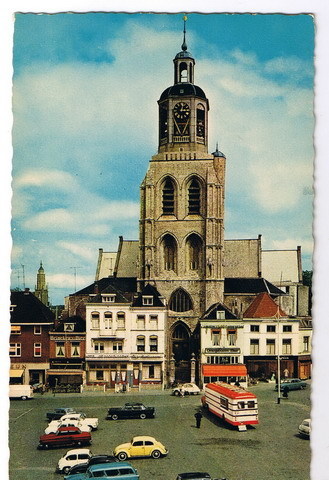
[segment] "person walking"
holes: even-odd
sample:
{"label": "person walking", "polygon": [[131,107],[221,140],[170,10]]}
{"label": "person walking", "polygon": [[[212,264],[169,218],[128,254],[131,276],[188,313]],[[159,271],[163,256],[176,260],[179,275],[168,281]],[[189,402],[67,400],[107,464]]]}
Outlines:
{"label": "person walking", "polygon": [[199,411],[197,412],[196,412],[194,416],[196,420],[196,428],[200,428],[201,422],[201,420],[203,416],[201,412]]}

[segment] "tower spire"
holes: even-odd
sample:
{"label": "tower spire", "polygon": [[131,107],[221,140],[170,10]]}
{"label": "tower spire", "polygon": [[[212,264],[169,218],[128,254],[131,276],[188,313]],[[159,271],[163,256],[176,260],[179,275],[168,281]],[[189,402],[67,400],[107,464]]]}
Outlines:
{"label": "tower spire", "polygon": [[186,27],[187,15],[184,15],[183,18],[184,23],[183,34],[183,42],[181,47],[183,52],[187,51],[186,36]]}

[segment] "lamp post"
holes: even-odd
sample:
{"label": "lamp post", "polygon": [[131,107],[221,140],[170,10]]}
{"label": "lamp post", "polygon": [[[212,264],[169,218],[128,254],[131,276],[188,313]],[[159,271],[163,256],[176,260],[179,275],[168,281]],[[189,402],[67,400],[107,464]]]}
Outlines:
{"label": "lamp post", "polygon": [[277,404],[280,404],[281,398],[281,384],[280,379],[281,375],[280,368],[280,334],[279,330],[280,322],[280,311],[279,305],[275,316],[277,319],[277,340],[278,344],[277,349],[277,377],[278,391]]}

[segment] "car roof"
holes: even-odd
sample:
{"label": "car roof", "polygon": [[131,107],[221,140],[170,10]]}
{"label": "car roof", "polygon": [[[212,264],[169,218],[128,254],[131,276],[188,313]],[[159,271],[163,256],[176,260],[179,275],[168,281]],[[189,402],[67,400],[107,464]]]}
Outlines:
{"label": "car roof", "polygon": [[133,436],[133,441],[144,440],[150,440],[155,441],[157,440],[153,437],[149,436],[135,436],[134,438]]}
{"label": "car roof", "polygon": [[132,467],[132,465],[130,463],[126,462],[120,462],[119,464],[115,462],[116,463],[105,463],[95,464],[90,466],[89,469],[91,472],[99,470],[110,469],[116,469],[120,467]]}
{"label": "car roof", "polygon": [[191,480],[195,479],[211,478],[209,474],[210,473],[202,472],[185,472],[187,473],[182,473],[178,474],[178,478],[179,477],[182,479],[191,479]]}
{"label": "car roof", "polygon": [[64,456],[76,454],[88,454],[92,455],[91,451],[88,449],[84,448],[81,448],[77,449],[73,449],[66,452],[67,453],[62,456]]}

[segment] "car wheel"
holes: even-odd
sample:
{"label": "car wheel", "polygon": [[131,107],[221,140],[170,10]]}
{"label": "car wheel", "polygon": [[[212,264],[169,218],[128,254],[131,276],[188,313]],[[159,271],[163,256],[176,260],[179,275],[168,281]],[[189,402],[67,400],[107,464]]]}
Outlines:
{"label": "car wheel", "polygon": [[47,444],[43,444],[43,448],[46,449],[50,448],[49,447],[49,445]]}
{"label": "car wheel", "polygon": [[180,394],[181,393],[177,390],[175,390],[174,393],[175,396],[179,396]]}
{"label": "car wheel", "polygon": [[62,471],[65,475],[69,472],[70,468],[71,467],[67,466],[63,468]]}
{"label": "car wheel", "polygon": [[141,419],[146,419],[146,414],[145,413],[141,413],[140,416]]}
{"label": "car wheel", "polygon": [[82,445],[82,442],[80,441],[78,441],[76,445],[79,447],[83,446]]}
{"label": "car wheel", "polygon": [[125,452],[120,452],[117,454],[117,458],[121,461],[125,461],[127,458],[127,453]]}
{"label": "car wheel", "polygon": [[152,458],[156,459],[160,458],[161,454],[162,453],[158,450],[154,450],[151,455],[152,457]]}
{"label": "car wheel", "polygon": [[112,417],[112,420],[117,420],[118,419],[118,415],[117,414],[113,414],[115,415],[112,415],[111,419]]}
{"label": "car wheel", "polygon": [[21,400],[27,400],[27,396],[23,396],[22,395]]}

